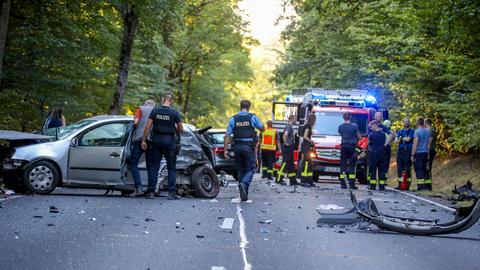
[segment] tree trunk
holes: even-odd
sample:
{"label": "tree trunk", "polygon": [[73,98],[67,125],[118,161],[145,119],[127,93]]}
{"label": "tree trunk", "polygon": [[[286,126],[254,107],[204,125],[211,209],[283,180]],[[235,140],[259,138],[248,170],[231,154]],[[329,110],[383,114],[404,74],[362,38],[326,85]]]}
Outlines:
{"label": "tree trunk", "polygon": [[1,83],[2,73],[3,59],[7,34],[10,9],[11,4],[10,0],[0,0],[0,81]]}
{"label": "tree trunk", "polygon": [[125,5],[123,19],[124,23],[123,34],[123,38],[121,48],[119,63],[119,71],[117,79],[116,88],[110,108],[110,114],[119,114],[121,110],[125,94],[126,94],[126,86],[128,77],[128,73],[132,50],[135,33],[138,25],[138,16],[134,13],[133,6],[129,6],[128,1]]}
{"label": "tree trunk", "polygon": [[187,115],[189,107],[190,99],[191,99],[192,91],[191,87],[194,71],[195,70],[191,70],[188,76],[186,88],[185,99],[183,105],[183,112],[185,116]]}

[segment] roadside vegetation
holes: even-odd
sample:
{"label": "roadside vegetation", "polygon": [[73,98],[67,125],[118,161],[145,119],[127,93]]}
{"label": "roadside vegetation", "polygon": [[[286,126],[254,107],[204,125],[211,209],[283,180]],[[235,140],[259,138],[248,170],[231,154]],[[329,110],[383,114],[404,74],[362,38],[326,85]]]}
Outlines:
{"label": "roadside vegetation", "polygon": [[480,2],[472,0],[409,1],[397,0],[284,0],[295,8],[297,15],[283,33],[283,41],[286,46],[286,52],[283,57],[284,63],[276,71],[276,84],[286,91],[293,88],[315,87],[330,88],[351,88],[368,89],[379,98],[383,106],[391,109],[391,116],[398,124],[403,116],[410,116],[414,119],[420,116],[432,118],[438,131],[438,143],[443,154],[466,153],[480,149],[480,122],[478,118],[480,111],[480,20]]}
{"label": "roadside vegetation", "polygon": [[158,99],[162,91],[170,88],[176,95],[175,105],[182,113],[186,122],[198,125],[210,124],[224,127],[228,109],[238,106],[241,96],[236,89],[238,83],[248,84],[253,78],[248,46],[257,42],[248,35],[247,25],[242,19],[235,0],[143,0],[139,1],[123,0],[101,1],[27,1],[2,1],[2,10],[9,9],[9,13],[2,12],[0,18],[4,22],[7,16],[8,28],[0,26],[0,37],[6,35],[5,49],[0,51],[3,58],[0,87],[0,129],[9,129],[29,131],[38,130],[48,111],[56,107],[65,107],[67,121],[72,122],[91,115],[111,113],[116,114],[128,113],[147,98]]}

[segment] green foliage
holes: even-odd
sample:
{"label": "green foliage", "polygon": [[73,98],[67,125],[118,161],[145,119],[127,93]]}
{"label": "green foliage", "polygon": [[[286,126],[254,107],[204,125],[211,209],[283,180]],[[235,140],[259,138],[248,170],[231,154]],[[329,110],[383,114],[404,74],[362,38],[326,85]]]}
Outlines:
{"label": "green foliage", "polygon": [[283,34],[287,49],[284,63],[276,70],[276,82],[285,89],[294,87],[355,88],[375,89],[382,98],[383,105],[393,109],[393,115],[399,120],[402,115],[431,117],[439,131],[439,142],[444,150],[464,152],[480,148],[480,130],[475,119],[480,107],[479,89],[480,85],[480,27],[480,2],[472,0],[410,1],[390,0],[352,1],[312,0],[293,0],[288,2],[294,6],[299,16],[287,29]]}
{"label": "green foliage", "polygon": [[186,121],[199,125],[214,124],[223,126],[227,111],[233,104],[230,97],[237,83],[248,81],[253,74],[249,66],[249,53],[245,46],[250,41],[244,35],[246,26],[238,14],[237,0],[162,0],[58,1],[49,0],[45,1],[28,0],[24,1],[12,1],[11,14],[0,89],[1,129],[39,130],[48,110],[55,107],[65,107],[67,122],[75,121],[88,116],[106,113],[115,89],[123,30],[123,15],[127,9],[133,9],[139,20],[139,24],[134,42],[124,107],[126,112],[132,111],[146,99],[153,98],[158,102],[161,92],[171,88],[176,94],[176,106],[184,115]]}

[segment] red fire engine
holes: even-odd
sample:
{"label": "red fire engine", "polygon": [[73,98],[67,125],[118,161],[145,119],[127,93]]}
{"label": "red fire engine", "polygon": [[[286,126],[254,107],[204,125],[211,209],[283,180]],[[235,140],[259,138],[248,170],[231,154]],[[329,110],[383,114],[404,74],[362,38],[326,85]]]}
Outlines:
{"label": "red fire engine", "polygon": [[[343,121],[343,113],[349,111],[352,117],[351,121],[359,126],[362,139],[358,141],[358,146],[362,149],[363,153],[359,155],[356,173],[358,181],[362,184],[367,184],[367,162],[366,153],[368,142],[366,135],[369,121],[374,120],[374,115],[378,108],[376,99],[365,90],[328,90],[316,88],[308,89],[296,89],[288,96],[284,102],[279,102],[275,101],[273,104],[273,127],[281,133],[286,125],[288,117],[292,114],[297,116],[297,122],[294,127],[294,131],[298,132],[299,126],[303,125],[308,114],[313,113],[316,115],[316,123],[313,132],[312,138],[315,143],[315,151],[312,153],[314,162],[313,171],[314,175],[314,179],[318,179],[320,175],[338,176],[340,169],[339,165],[340,161],[340,148],[341,138],[338,132],[338,127]],[[277,169],[281,162],[281,156],[275,165]],[[297,138],[296,143],[297,147],[301,143],[301,139]],[[388,112],[385,110],[385,119],[388,118]]]}

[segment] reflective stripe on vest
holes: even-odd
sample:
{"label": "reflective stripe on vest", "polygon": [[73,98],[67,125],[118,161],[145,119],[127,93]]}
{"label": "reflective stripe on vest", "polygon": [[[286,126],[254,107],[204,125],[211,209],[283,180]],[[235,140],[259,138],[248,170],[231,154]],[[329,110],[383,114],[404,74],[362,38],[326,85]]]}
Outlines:
{"label": "reflective stripe on vest", "polygon": [[268,150],[276,150],[276,130],[272,128],[268,128],[268,126],[265,131],[262,134],[262,140],[261,149]]}

